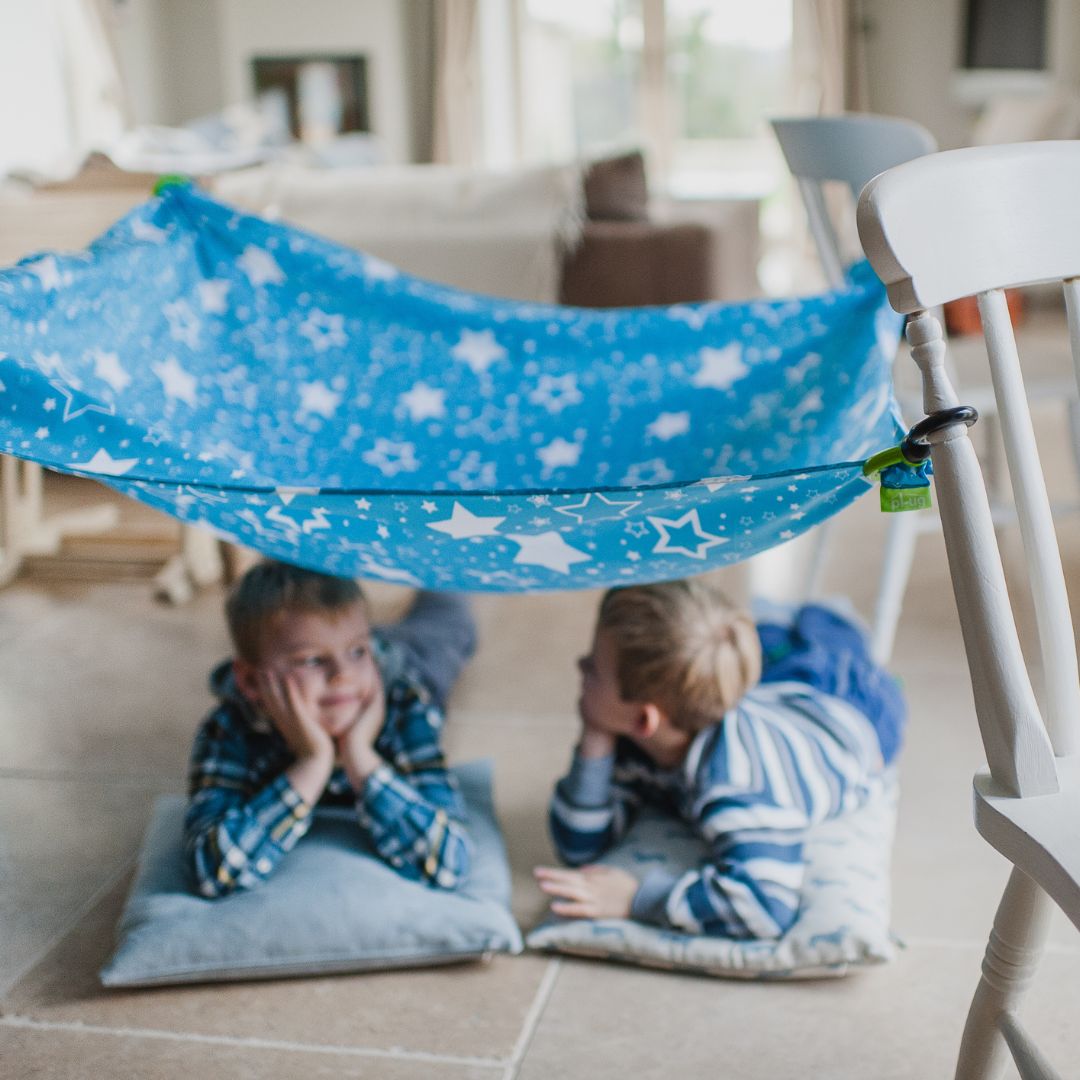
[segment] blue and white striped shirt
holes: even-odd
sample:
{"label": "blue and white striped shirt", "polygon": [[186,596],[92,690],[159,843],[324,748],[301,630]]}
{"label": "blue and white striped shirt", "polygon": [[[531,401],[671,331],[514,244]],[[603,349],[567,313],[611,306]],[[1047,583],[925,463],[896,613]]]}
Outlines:
{"label": "blue and white striped shirt", "polygon": [[689,822],[708,847],[712,857],[696,869],[677,877],[655,871],[643,880],[633,902],[632,917],[689,932],[744,939],[780,937],[797,918],[804,873],[803,842],[808,827],[859,807],[881,788],[883,764],[878,738],[868,718],[843,700],[794,681],[758,685],[719,721],[695,736],[681,765],[664,770],[630,741],[620,737],[614,757],[575,760],[569,773],[557,785],[549,808],[554,845],[567,863],[578,866],[596,860],[624,834],[642,803],[653,803]]}
{"label": "blue and white striped shirt", "polygon": [[[185,822],[185,845],[200,894],[212,898],[257,885],[268,877],[311,826],[313,806],[306,802],[283,774],[294,759],[281,735],[239,695],[232,683],[229,662],[215,669],[210,686],[223,699],[201,725],[192,750],[189,778],[190,799]],[[444,715],[418,680],[403,671],[388,676],[385,668],[386,718],[374,746],[385,762],[369,776],[361,793],[354,792],[343,769],[336,768],[318,805],[355,806],[358,824],[379,857],[401,875],[440,888],[455,889],[469,872],[471,843],[462,823],[466,811],[452,776],[447,772],[439,741]],[[385,657],[379,642],[373,641],[377,659]]]}

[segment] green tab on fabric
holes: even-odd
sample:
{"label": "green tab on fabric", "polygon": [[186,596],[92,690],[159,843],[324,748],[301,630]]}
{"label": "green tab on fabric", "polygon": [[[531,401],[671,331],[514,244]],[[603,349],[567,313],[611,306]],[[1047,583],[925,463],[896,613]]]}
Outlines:
{"label": "green tab on fabric", "polygon": [[883,512],[891,513],[926,509],[932,507],[931,491],[929,486],[906,488],[889,488],[882,486],[880,490],[880,507]]}

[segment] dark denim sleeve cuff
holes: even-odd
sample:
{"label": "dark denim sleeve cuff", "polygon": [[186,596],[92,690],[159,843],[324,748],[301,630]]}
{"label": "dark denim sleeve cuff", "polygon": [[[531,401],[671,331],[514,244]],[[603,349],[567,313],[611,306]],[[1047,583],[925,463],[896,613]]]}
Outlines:
{"label": "dark denim sleeve cuff", "polygon": [[585,809],[606,806],[610,800],[610,788],[614,762],[614,755],[597,758],[584,758],[575,754],[570,770],[560,785],[560,795],[574,806]]}
{"label": "dark denim sleeve cuff", "polygon": [[677,875],[654,868],[641,882],[631,904],[631,917],[638,921],[667,926],[666,902],[678,879]]}

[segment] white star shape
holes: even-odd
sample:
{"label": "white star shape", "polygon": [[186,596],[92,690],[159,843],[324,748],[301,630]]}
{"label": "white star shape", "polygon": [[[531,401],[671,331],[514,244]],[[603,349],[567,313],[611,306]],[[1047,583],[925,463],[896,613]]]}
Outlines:
{"label": "white star shape", "polygon": [[53,256],[47,256],[32,263],[24,264],[24,268],[38,277],[43,290],[47,292],[59,288],[63,282],[59,272],[56,260]]}
{"label": "white star shape", "polygon": [[507,356],[507,350],[496,342],[493,331],[489,329],[478,331],[463,329],[459,341],[451,350],[451,356],[466,363],[476,375],[482,374],[493,363]]}
{"label": "white star shape", "polygon": [[140,459],[136,458],[126,459],[114,459],[103,449],[98,449],[91,459],[85,462],[74,462],[69,466],[73,469],[104,475],[117,476],[122,475],[130,470]]}
{"label": "white star shape", "polygon": [[[726,538],[715,536],[704,531],[701,527],[697,509],[691,509],[681,517],[675,520],[649,516],[648,521],[656,528],[660,535],[660,539],[652,550],[654,554],[683,554],[696,559],[704,559],[706,551],[711,547],[728,542]],[[676,544],[671,544],[670,530],[683,529],[689,526],[694,534],[701,542],[692,549]]]}
{"label": "white star shape", "polygon": [[421,508],[428,513],[433,513],[437,511],[437,504],[428,500],[426,500],[421,503]]}
{"label": "white star shape", "polygon": [[165,362],[151,365],[152,370],[162,382],[166,395],[170,398],[177,398],[186,402],[189,406],[194,407],[197,403],[196,391],[197,381],[195,377],[183,369],[174,356],[170,356]]}
{"label": "white star shape", "polygon": [[431,418],[437,419],[446,416],[445,391],[440,389],[435,389],[420,381],[410,391],[399,396],[399,400],[408,411],[412,421],[420,421]]}
{"label": "white star shape", "polygon": [[361,454],[362,461],[377,467],[386,476],[393,476],[400,472],[412,472],[419,468],[420,464],[415,455],[415,445],[411,443],[397,443],[382,437],[377,437],[373,448]]}
{"label": "white star shape", "polygon": [[331,314],[313,308],[299,327],[299,333],[308,338],[316,352],[321,353],[332,347],[345,345],[348,340],[344,331],[344,316],[340,314]]}
{"label": "white star shape", "polygon": [[577,464],[583,448],[581,444],[569,442],[561,437],[557,437],[552,442],[536,451],[536,455],[541,461],[548,472],[564,466],[572,466]]}
{"label": "white star shape", "polygon": [[428,528],[445,533],[458,540],[481,536],[495,535],[500,524],[505,520],[505,516],[496,516],[484,517],[475,515],[455,500],[450,518],[440,521],[427,523]]}
{"label": "white star shape", "polygon": [[397,278],[399,271],[393,265],[370,255],[364,255],[363,260],[363,276],[371,281],[378,280],[388,281]]}
{"label": "white star shape", "polygon": [[[115,406],[111,403],[100,403],[91,397],[71,389],[55,380],[49,382],[65,399],[63,415],[63,422],[66,423],[85,413],[92,411],[108,415],[115,415]],[[53,402],[53,409],[56,405],[54,399],[48,399]],[[82,404],[76,405],[76,397]]]}
{"label": "white star shape", "polygon": [[167,237],[167,231],[147,221],[136,219],[131,223],[131,232],[136,239],[158,244],[162,243]]}
{"label": "white star shape", "polygon": [[579,525],[584,521],[584,514],[578,512],[586,508],[594,496],[608,506],[621,508],[619,512],[619,517],[624,518],[629,511],[639,505],[641,500],[622,502],[610,499],[601,492],[590,492],[585,494],[581,502],[574,504],[568,504],[561,507],[552,507],[556,512],[576,518]]}
{"label": "white star shape", "polygon": [[223,279],[212,279],[197,283],[197,288],[200,305],[204,312],[211,314],[222,314],[227,310],[226,297],[231,285],[230,281]]}
{"label": "white star shape", "polygon": [[43,411],[50,412],[55,410],[58,404],[55,398],[49,398],[44,401],[43,406]]}
{"label": "white star shape", "polygon": [[370,509],[371,505],[370,501],[365,498],[362,498],[354,501],[356,508],[362,511],[366,511]]}
{"label": "white star shape", "polygon": [[535,535],[510,535],[506,537],[519,545],[520,550],[513,560],[515,564],[539,565],[563,574],[568,573],[571,565],[591,560],[591,556],[567,544],[558,532],[550,531]]}
{"label": "white star shape", "polygon": [[308,413],[315,412],[328,419],[333,416],[341,402],[342,395],[333,391],[322,379],[311,383],[301,383],[299,388],[301,400],[300,408],[301,412]]}
{"label": "white star shape", "polygon": [[49,433],[49,429],[45,427],[39,427],[35,432],[35,438],[39,439],[43,439],[48,437]]}
{"label": "white star shape", "polygon": [[580,403],[583,397],[577,385],[576,376],[572,373],[563,376],[541,375],[538,384],[528,395],[528,401],[541,405],[550,413],[557,414],[569,405]]}
{"label": "white star shape", "polygon": [[96,349],[94,369],[96,375],[111,386],[115,392],[121,392],[132,382],[131,377],[122,366],[116,353],[107,353]]}
{"label": "white star shape", "polygon": [[690,428],[690,414],[686,411],[676,413],[661,412],[655,420],[646,427],[646,434],[665,441],[688,432]]}
{"label": "white star shape", "polygon": [[698,351],[702,365],[691,381],[694,386],[725,390],[749,371],[749,367],[743,362],[741,346],[736,342],[721,349],[706,347]]}
{"label": "white star shape", "polygon": [[248,245],[236,263],[247,277],[252,285],[257,287],[266,284],[281,284],[285,279],[285,275],[273,257],[266,251],[254,245]]}

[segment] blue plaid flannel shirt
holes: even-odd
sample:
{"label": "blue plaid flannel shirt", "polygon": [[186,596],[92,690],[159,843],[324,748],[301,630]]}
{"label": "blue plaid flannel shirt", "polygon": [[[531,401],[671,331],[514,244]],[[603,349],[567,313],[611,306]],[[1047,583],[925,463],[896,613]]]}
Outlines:
{"label": "blue plaid flannel shirt", "polygon": [[[214,669],[210,687],[222,700],[201,725],[194,742],[189,773],[189,804],[185,820],[185,846],[200,894],[211,899],[257,885],[271,875],[281,861],[310,828],[314,807],[303,799],[283,774],[294,759],[278,731],[246,702],[233,685],[229,660]],[[318,805],[355,807],[358,824],[378,856],[402,876],[448,890],[457,888],[469,874],[471,843],[462,823],[466,813],[453,777],[448,773],[438,740],[444,715],[415,676],[403,670],[392,675],[383,668],[387,697],[386,719],[374,747],[385,761],[370,775],[361,793],[354,792],[343,769],[336,768]],[[387,651],[375,640],[376,659],[385,661]]]}

